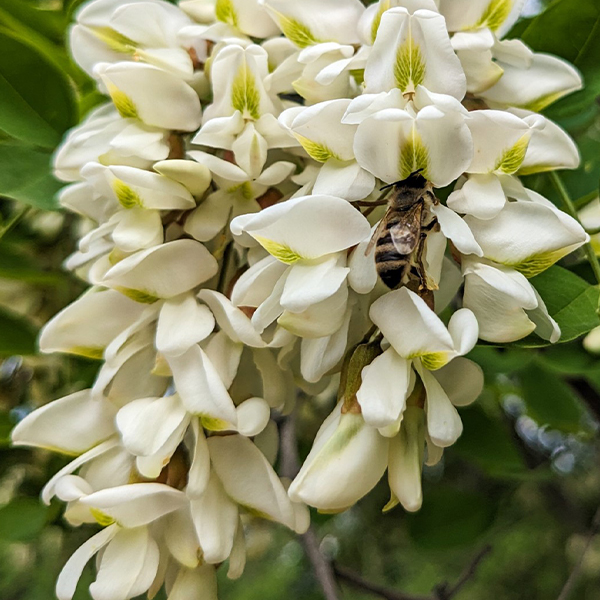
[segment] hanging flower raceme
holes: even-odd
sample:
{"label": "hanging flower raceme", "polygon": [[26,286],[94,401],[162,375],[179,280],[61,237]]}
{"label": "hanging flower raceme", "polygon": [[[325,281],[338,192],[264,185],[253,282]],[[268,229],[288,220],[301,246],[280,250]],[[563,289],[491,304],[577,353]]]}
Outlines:
{"label": "hanging flower raceme", "polygon": [[[479,339],[499,344],[533,335],[555,343],[562,334],[536,288],[536,276],[589,240],[579,222],[521,183],[519,176],[578,167],[580,154],[568,134],[537,111],[582,85],[578,72],[562,60],[533,52],[518,40],[502,39],[519,16],[522,1],[476,0],[381,0],[366,8],[357,0],[182,0],[177,6],[162,0],[94,0],[79,7],[69,36],[73,58],[96,82],[106,101],[69,133],[53,159],[56,176],[69,184],[59,193],[62,206],[86,219],[77,248],[64,264],[91,287],[45,325],[39,349],[101,360],[94,384],[31,412],[13,429],[13,443],[48,449],[73,458],[44,487],[43,501],[61,500],[69,525],[96,528],[66,564],[56,586],[59,600],[71,600],[85,564],[96,555],[97,575],[89,590],[94,600],[127,600],[145,593],[152,597],[164,586],[169,600],[216,600],[216,572],[228,561],[228,577],[239,578],[245,565],[245,532],[259,516],[301,533],[309,526],[308,504],[328,513],[349,508],[377,485],[387,469],[391,497],[386,509],[418,510],[422,502],[421,476],[424,465],[435,465],[463,432],[459,408],[476,400],[483,387],[482,369],[466,357]],[[308,456],[291,485],[275,471],[279,442],[276,422],[289,417],[299,399],[318,395],[334,408],[322,424]],[[380,279],[383,264],[401,274],[392,286]]]}

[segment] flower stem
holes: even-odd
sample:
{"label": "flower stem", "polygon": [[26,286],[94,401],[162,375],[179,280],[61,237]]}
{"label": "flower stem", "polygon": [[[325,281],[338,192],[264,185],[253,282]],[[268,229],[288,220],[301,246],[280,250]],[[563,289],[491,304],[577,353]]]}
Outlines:
{"label": "flower stem", "polygon": [[25,205],[20,208],[16,211],[13,214],[6,222],[5,224],[0,227],[0,240],[15,227],[26,215],[31,209],[31,206]]}
{"label": "flower stem", "polygon": [[[566,212],[580,223],[576,208],[571,198],[567,189],[559,175],[555,172],[551,172],[549,175],[565,206]],[[591,244],[589,242],[584,245],[584,249],[588,260],[593,271],[598,284],[600,284],[600,263]]]}

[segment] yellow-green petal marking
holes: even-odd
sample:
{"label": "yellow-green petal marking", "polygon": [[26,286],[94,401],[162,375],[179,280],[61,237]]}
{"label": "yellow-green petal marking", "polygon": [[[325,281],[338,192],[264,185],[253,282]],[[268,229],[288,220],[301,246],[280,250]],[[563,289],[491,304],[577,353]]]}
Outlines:
{"label": "yellow-green petal marking", "polygon": [[288,246],[260,236],[254,236],[257,241],[274,257],[285,264],[291,265],[303,259],[303,257],[294,251]]}
{"label": "yellow-green petal marking", "polygon": [[402,148],[400,154],[400,166],[399,164],[400,179],[406,179],[417,170],[422,169],[423,176],[428,180],[429,154],[419,135],[413,131],[412,138],[407,141]]}
{"label": "yellow-green petal marking", "polygon": [[528,133],[523,136],[510,148],[504,151],[497,163],[494,170],[505,174],[512,175],[518,171],[525,158],[530,139],[530,134]]}
{"label": "yellow-green petal marking", "polygon": [[240,67],[236,76],[233,82],[232,91],[232,105],[235,109],[240,111],[245,118],[250,118],[256,120],[260,119],[260,95],[254,75],[248,67],[245,61]]}
{"label": "yellow-green petal marking", "polygon": [[215,13],[217,20],[228,24],[233,27],[238,28],[238,24],[239,22],[237,13],[233,4],[232,0],[217,0],[215,7]]}
{"label": "yellow-green petal marking", "polygon": [[419,45],[415,43],[410,32],[407,40],[398,48],[394,70],[394,74],[396,85],[401,91],[413,90],[424,81],[426,68],[424,60]]}
{"label": "yellow-green petal marking", "polygon": [[324,144],[309,139],[300,135],[296,135],[296,137],[302,146],[309,155],[310,157],[319,162],[324,163],[333,158],[341,161],[340,157]]}

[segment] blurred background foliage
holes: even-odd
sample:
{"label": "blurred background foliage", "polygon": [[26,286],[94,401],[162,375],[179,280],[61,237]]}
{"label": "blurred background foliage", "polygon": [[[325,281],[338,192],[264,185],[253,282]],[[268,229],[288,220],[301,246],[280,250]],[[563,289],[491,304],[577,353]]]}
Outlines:
{"label": "blurred background foliage", "polygon": [[[582,345],[582,336],[597,326],[598,287],[583,250],[536,278],[534,282],[563,331],[562,343],[548,348],[536,337],[505,347],[478,346],[470,356],[484,368],[488,385],[476,405],[461,411],[466,431],[441,464],[424,471],[425,502],[421,511],[411,516],[398,509],[382,516],[388,493],[384,482],[355,508],[336,516],[313,515],[322,551],[336,563],[379,585],[411,594],[429,594],[435,585],[456,581],[475,555],[488,545],[492,548],[466,586],[455,596],[461,600],[556,600],[574,569],[578,579],[569,597],[575,600],[600,599],[600,539],[593,524],[600,502],[599,424],[600,420],[600,359]],[[50,156],[66,131],[102,100],[91,80],[74,65],[65,49],[66,31],[79,0],[0,0],[0,600],[44,600],[53,598],[54,580],[67,557],[91,532],[66,528],[58,503],[45,508],[37,498],[46,479],[63,465],[63,459],[43,452],[9,448],[9,432],[14,423],[36,406],[90,385],[99,363],[63,356],[37,356],[36,335],[40,326],[84,290],[84,285],[60,268],[86,224],[58,209],[54,195],[61,186],[51,175]],[[560,175],[587,228],[600,231],[598,188],[600,173],[600,8],[599,0],[531,0],[509,37],[520,37],[536,51],[551,52],[574,63],[583,73],[587,87],[545,110],[575,138],[583,155],[580,169]],[[249,564],[240,582],[221,581],[221,597],[233,600],[317,599],[322,597],[299,541],[293,535],[262,521],[249,521]],[[298,413],[301,453],[305,455],[330,405],[304,402]],[[565,209],[564,201],[549,175],[530,176],[526,183]],[[345,598],[358,600],[369,596],[342,581]],[[85,577],[77,593],[78,600],[89,599]],[[593,247],[600,251],[598,233],[592,237]]]}

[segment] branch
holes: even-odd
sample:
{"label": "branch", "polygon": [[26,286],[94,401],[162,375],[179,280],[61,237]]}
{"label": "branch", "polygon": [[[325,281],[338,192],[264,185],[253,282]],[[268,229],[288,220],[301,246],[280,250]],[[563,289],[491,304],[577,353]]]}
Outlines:
{"label": "branch", "polygon": [[[580,222],[577,210],[569,194],[567,189],[559,175],[554,170],[549,174],[551,180],[559,194],[565,206],[566,212],[572,216],[579,224]],[[585,253],[598,283],[600,284],[600,263],[594,249],[589,242],[584,245]]]}
{"label": "branch", "polygon": [[488,545],[481,550],[474,558],[454,585],[450,586],[446,583],[441,584],[436,586],[431,596],[424,596],[414,595],[392,589],[367,581],[358,574],[349,569],[339,566],[334,566],[334,571],[338,578],[352,584],[358,588],[371,593],[387,600],[452,600],[472,578],[475,574],[480,564],[483,560],[491,551],[492,547]]}
{"label": "branch", "polygon": [[310,527],[306,533],[301,536],[301,541],[307,556],[311,563],[315,576],[319,583],[325,596],[326,600],[339,600],[339,590],[336,578],[330,562],[325,558],[320,549],[318,539],[313,527]]}
{"label": "branch", "polygon": [[[452,600],[475,574],[481,562],[491,551],[491,546],[487,546],[478,553],[455,584],[449,587],[447,583],[436,586],[431,596],[420,596],[394,590],[368,581],[358,574],[348,568],[331,564],[323,555],[319,547],[319,540],[312,526],[301,538],[305,552],[311,563],[315,576],[319,583],[327,600],[339,600],[339,592],[336,577],[347,582],[358,588],[371,593],[387,600]],[[284,477],[294,478],[300,467],[298,452],[295,415],[293,413],[280,422],[280,472]]]}
{"label": "branch", "polygon": [[15,227],[25,217],[32,207],[28,205],[23,205],[25,206],[20,206],[6,222],[0,226],[0,240]]}
{"label": "branch", "polygon": [[364,591],[371,593],[387,600],[434,600],[429,596],[416,596],[397,591],[368,581],[363,578],[358,574],[351,570],[341,566],[335,565],[333,570],[339,579],[343,580]]}
{"label": "branch", "polygon": [[558,600],[568,600],[576,585],[579,579],[586,554],[589,549],[596,534],[600,532],[600,509],[599,507],[594,516],[586,541],[584,548],[580,556],[564,586],[557,599]]}
{"label": "branch", "polygon": [[[320,585],[326,600],[339,600],[339,593],[337,581],[330,563],[321,552],[317,535],[312,525],[306,533],[301,536],[301,542],[305,552],[312,566],[315,577]],[[299,470],[300,466],[298,451],[295,414],[291,413],[280,425],[280,471],[283,476],[293,479]]]}
{"label": "branch", "polygon": [[435,592],[439,598],[435,600],[450,600],[457,595],[462,588],[472,579],[481,563],[486,556],[492,552],[492,545],[487,545],[477,554],[465,570],[459,579],[454,585],[450,587],[446,584],[442,584],[441,586],[437,586]]}

